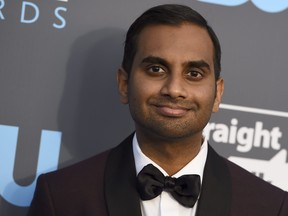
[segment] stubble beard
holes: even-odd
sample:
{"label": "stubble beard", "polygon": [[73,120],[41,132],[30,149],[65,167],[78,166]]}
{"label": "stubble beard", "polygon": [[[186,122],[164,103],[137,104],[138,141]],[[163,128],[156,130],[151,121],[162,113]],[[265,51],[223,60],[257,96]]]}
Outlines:
{"label": "stubble beard", "polygon": [[202,116],[197,116],[197,112],[193,110],[189,111],[191,116],[191,118],[184,119],[180,117],[181,118],[167,117],[159,116],[155,113],[147,113],[144,115],[134,110],[133,115],[131,111],[131,114],[136,126],[136,130],[141,131],[144,135],[144,133],[148,136],[152,136],[160,138],[164,140],[171,141],[177,141],[191,137],[201,134],[202,135],[203,128],[205,127],[209,120],[210,116],[206,119]]}

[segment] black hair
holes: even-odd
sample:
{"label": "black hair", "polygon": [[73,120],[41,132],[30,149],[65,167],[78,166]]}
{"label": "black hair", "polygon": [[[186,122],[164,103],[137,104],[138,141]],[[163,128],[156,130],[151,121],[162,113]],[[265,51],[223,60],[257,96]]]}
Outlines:
{"label": "black hair", "polygon": [[197,25],[206,29],[212,41],[214,48],[214,64],[215,76],[216,80],[219,78],[221,69],[221,47],[217,36],[212,28],[208,24],[205,18],[196,11],[189,7],[184,5],[172,4],[166,4],[164,5],[160,5],[149,9],[134,21],[128,30],[126,36],[122,66],[123,68],[129,75],[137,49],[137,45],[139,35],[144,28],[150,25],[171,25],[178,26],[184,23],[192,23]]}

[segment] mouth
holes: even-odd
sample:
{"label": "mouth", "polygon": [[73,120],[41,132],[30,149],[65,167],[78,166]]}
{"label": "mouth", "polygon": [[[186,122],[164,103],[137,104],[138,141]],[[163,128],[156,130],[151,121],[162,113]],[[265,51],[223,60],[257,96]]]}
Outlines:
{"label": "mouth", "polygon": [[182,117],[188,113],[190,109],[191,108],[188,108],[180,106],[163,105],[155,105],[156,109],[158,113],[164,116],[171,117]]}

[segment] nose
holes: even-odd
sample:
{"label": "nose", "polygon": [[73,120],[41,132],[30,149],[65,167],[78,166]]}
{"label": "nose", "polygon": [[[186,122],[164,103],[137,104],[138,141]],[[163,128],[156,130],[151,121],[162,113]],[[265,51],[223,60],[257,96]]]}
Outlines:
{"label": "nose", "polygon": [[161,95],[166,96],[173,98],[186,98],[188,93],[185,87],[185,82],[183,77],[179,75],[172,75],[171,73],[170,77],[169,75],[163,84],[163,85],[161,89]]}

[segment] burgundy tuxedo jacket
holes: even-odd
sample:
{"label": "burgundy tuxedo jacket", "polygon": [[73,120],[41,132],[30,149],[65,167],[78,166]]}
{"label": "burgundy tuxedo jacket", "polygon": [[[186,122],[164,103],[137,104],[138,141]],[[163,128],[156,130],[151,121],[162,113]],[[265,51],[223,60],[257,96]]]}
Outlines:
{"label": "burgundy tuxedo jacket", "polygon": [[[30,216],[141,216],[139,197],[135,187],[136,177],[136,173],[134,159],[132,149],[132,134],[117,147],[86,160],[66,168],[53,172],[39,176],[34,196],[28,214]],[[201,192],[197,209],[196,216],[288,216],[288,193],[267,183],[224,158],[220,156],[209,146],[207,160],[205,166]]]}

